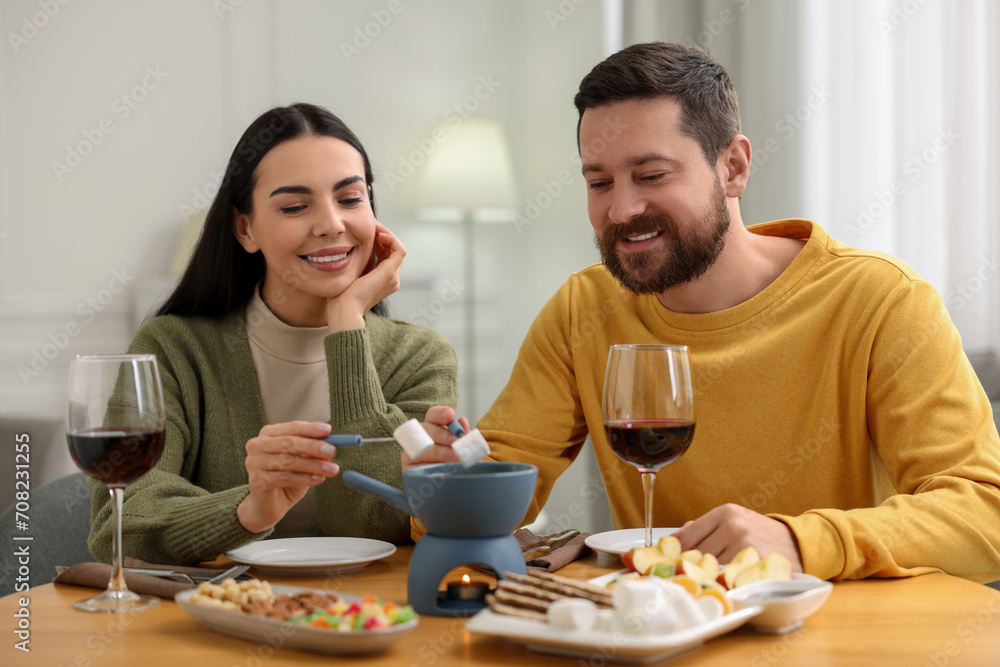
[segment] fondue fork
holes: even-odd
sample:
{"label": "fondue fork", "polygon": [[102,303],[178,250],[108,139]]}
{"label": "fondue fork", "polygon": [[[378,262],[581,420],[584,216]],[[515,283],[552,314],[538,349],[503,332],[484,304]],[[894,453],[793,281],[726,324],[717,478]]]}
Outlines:
{"label": "fondue fork", "polygon": [[[338,447],[357,447],[367,443],[395,442],[398,440],[394,437],[388,437],[366,438],[356,434],[332,434],[322,439],[325,441]],[[448,424],[448,428],[455,437],[459,437],[465,434],[464,430],[457,419]]]}
{"label": "fondue fork", "polygon": [[580,534],[578,530],[572,529],[562,533],[552,536],[544,540],[541,540],[536,543],[528,545],[522,549],[525,561],[529,561],[549,554],[557,548],[562,546],[573,539]]}

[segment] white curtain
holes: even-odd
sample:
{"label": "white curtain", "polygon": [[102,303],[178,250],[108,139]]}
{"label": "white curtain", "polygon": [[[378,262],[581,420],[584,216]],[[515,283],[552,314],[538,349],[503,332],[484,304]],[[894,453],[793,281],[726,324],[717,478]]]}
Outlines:
{"label": "white curtain", "polygon": [[784,217],[810,217],[848,245],[886,252],[905,260],[940,291],[968,349],[1000,348],[1000,170],[996,156],[1000,154],[1000,46],[1000,3],[989,0],[750,0],[672,1],[634,0],[625,4],[625,43],[659,39],[703,46],[730,71],[738,87],[745,132],[753,144],[755,168],[742,207],[746,224]]}

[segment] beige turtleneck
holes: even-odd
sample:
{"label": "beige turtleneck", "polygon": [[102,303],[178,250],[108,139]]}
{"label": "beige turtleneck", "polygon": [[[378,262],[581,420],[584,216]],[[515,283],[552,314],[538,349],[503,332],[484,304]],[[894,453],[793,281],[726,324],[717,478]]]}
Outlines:
{"label": "beige turtleneck", "polygon": [[[329,327],[295,327],[282,322],[268,307],[260,295],[259,285],[246,309],[246,329],[266,425],[298,420],[330,422],[330,392],[324,340],[330,333]],[[305,495],[279,522],[270,538],[302,537],[319,535],[314,486]]]}

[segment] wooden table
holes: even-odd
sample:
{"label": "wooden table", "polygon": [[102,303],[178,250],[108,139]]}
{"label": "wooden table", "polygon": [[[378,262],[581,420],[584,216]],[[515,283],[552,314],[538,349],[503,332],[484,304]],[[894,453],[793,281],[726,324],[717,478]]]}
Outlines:
{"label": "wooden table", "polygon": [[[464,618],[421,616],[419,627],[377,656],[344,659],[290,649],[279,649],[214,633],[192,619],[171,600],[135,614],[110,615],[75,611],[70,604],[95,594],[91,588],[49,584],[0,599],[1,665],[69,666],[116,665],[146,667],[269,667],[304,664],[362,664],[376,666],[447,667],[451,665],[556,665],[567,667],[605,664],[601,655],[591,661],[537,654],[506,640],[466,632]],[[837,583],[827,604],[799,630],[782,636],[763,635],[744,628],[712,640],[698,648],[665,661],[670,667],[747,665],[757,667],[780,665],[820,667],[841,665],[883,667],[915,666],[1000,665],[1000,591],[943,574],[932,574],[914,578]],[[398,601],[405,600],[408,561],[413,547],[403,547],[394,555],[356,572],[336,577],[265,577],[275,583],[325,588],[352,594],[371,594]],[[564,568],[560,573],[588,579],[621,566],[616,559],[600,553]],[[30,599],[30,655],[14,648],[20,596]]]}

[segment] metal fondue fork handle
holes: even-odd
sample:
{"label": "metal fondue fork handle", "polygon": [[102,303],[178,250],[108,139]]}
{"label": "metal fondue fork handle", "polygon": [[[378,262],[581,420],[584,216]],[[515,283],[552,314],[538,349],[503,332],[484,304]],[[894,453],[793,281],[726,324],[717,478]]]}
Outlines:
{"label": "metal fondue fork handle", "polygon": [[577,529],[570,529],[526,545],[521,548],[523,552],[543,547],[547,547],[551,548],[557,544],[567,539],[574,537],[580,533]]}
{"label": "metal fondue fork handle", "polygon": [[[393,437],[363,438],[361,435],[352,434],[332,434],[322,439],[325,441],[337,447],[357,447],[367,443],[390,442],[395,442],[397,438]],[[465,434],[464,430],[457,419],[448,424],[448,428],[457,438]]]}
{"label": "metal fondue fork handle", "polygon": [[332,434],[322,439],[325,441],[338,447],[357,447],[367,443],[380,442],[394,442],[397,440],[393,437],[364,438],[360,435],[340,434]]}

